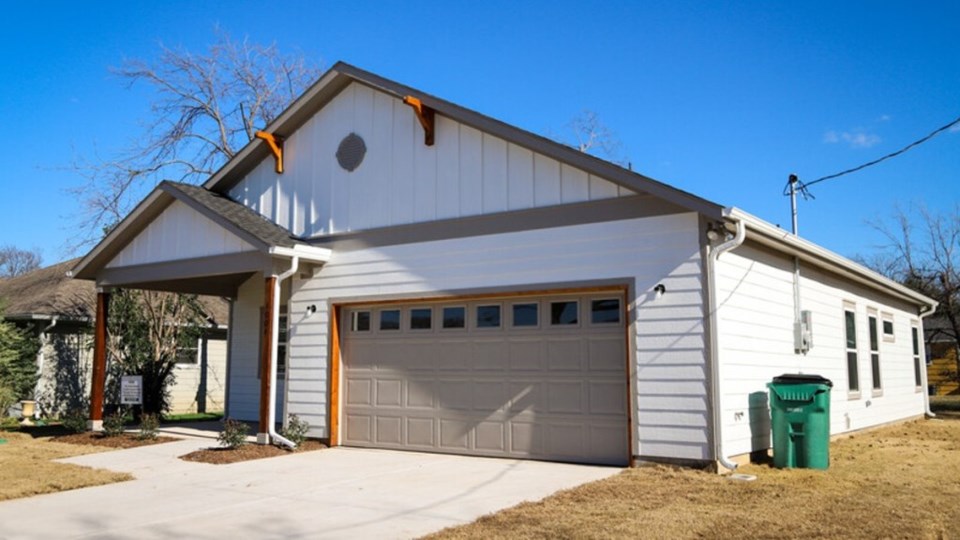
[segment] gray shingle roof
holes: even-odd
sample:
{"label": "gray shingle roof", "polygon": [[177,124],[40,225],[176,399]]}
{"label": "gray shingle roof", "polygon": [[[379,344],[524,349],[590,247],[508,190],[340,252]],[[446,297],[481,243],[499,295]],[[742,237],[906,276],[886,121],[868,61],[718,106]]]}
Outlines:
{"label": "gray shingle roof", "polygon": [[159,187],[231,231],[261,248],[270,246],[293,247],[298,244],[306,244],[286,229],[270,221],[255,211],[224,196],[199,186],[169,181],[163,181]]}

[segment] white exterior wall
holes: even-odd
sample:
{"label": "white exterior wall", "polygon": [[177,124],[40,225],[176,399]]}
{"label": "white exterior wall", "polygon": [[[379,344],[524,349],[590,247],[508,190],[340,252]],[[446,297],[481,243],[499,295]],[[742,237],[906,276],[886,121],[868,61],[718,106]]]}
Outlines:
{"label": "white exterior wall", "polygon": [[[603,179],[439,115],[435,119],[435,146],[425,146],[423,130],[412,109],[399,99],[357,83],[352,83],[319,111],[284,142],[284,174],[275,173],[273,157],[264,160],[229,192],[230,196],[299,236],[313,236],[382,227],[615,197],[633,193]],[[335,154],[342,139],[353,132],[362,137],[368,150],[362,164],[350,173],[339,166]]]}
{"label": "white exterior wall", "polygon": [[171,254],[176,254],[176,259],[187,259],[197,257],[230,254],[256,250],[253,246],[242,240],[211,220],[179,201],[175,201],[166,209],[111,260],[105,267],[110,268],[159,262],[171,260]]}
{"label": "white exterior wall", "polygon": [[[704,319],[697,214],[685,214],[400,245],[338,253],[310,279],[295,280],[290,303],[292,316],[288,409],[311,423],[313,436],[327,437],[329,305],[341,299],[357,300],[366,297],[414,297],[426,295],[450,295],[478,289],[519,286],[537,290],[548,289],[552,284],[628,278],[635,280],[635,298],[627,298],[635,320],[631,326],[633,421],[636,428],[635,455],[709,460],[708,407],[705,367]],[[658,300],[652,291],[661,282],[669,292]],[[309,304],[317,305],[317,313],[307,318],[302,315]]]}
{"label": "white exterior wall", "polygon": [[[240,420],[259,421],[260,375],[259,371],[261,323],[261,310],[264,299],[264,278],[262,274],[256,273],[239,287],[238,295],[234,302],[230,324],[228,407],[226,417]],[[281,374],[278,374],[277,387],[275,391],[277,396],[277,422],[283,422],[284,401],[283,397],[285,384]]]}
{"label": "white exterior wall", "polygon": [[[747,244],[721,256],[718,263],[719,345],[720,351],[724,450],[729,455],[738,455],[771,447],[766,384],[775,376],[787,373],[819,374],[835,383],[831,396],[831,435],[856,430],[923,414],[924,409],[923,394],[915,385],[910,327],[920,320],[908,305],[882,296],[862,286],[801,264],[801,305],[803,310],[811,310],[813,319],[813,348],[805,355],[794,354],[793,262],[790,258]],[[869,308],[893,314],[895,341],[884,341],[882,334],[882,318],[878,316],[882,395],[873,394],[867,314]],[[859,366],[860,398],[848,394],[844,317],[844,301],[855,303]]]}

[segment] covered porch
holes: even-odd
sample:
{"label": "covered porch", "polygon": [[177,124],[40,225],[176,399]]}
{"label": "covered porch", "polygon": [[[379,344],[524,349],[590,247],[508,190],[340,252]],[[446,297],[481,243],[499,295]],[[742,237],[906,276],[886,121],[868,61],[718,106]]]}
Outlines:
{"label": "covered porch", "polygon": [[[227,359],[228,373],[238,354],[256,361],[258,386],[257,405],[258,443],[286,442],[276,431],[278,359],[277,354],[284,291],[289,297],[289,287],[283,285],[297,273],[308,275],[330,258],[330,250],[309,245],[247,207],[200,187],[164,181],[118,226],[78,263],[71,273],[74,278],[95,281],[97,288],[89,427],[95,430],[102,429],[107,369],[108,321],[111,291],[118,288],[139,289],[226,297],[231,302]],[[242,306],[236,303],[243,293]],[[241,318],[246,324],[236,326]],[[228,375],[227,392],[231,391]]]}

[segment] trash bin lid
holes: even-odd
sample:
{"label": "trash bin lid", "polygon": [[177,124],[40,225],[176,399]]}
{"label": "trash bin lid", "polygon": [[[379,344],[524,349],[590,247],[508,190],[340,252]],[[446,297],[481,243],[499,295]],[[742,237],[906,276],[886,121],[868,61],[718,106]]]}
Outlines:
{"label": "trash bin lid", "polygon": [[792,384],[823,384],[833,388],[833,382],[822,376],[814,374],[783,374],[773,378],[773,384],[780,384],[788,385]]}

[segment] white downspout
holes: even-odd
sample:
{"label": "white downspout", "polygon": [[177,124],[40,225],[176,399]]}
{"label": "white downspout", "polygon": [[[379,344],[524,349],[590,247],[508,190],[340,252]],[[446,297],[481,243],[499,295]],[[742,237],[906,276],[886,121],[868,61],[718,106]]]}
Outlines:
{"label": "white downspout", "polygon": [[[34,391],[34,399],[36,402],[41,393],[43,381],[43,371],[45,360],[44,350],[47,343],[47,333],[57,325],[58,321],[58,316],[53,316],[49,325],[44,328],[40,331],[40,347],[37,353],[37,368],[39,376]],[[39,404],[38,402],[35,408],[34,418],[39,419],[41,415]]]}
{"label": "white downspout", "polygon": [[708,268],[708,275],[710,280],[708,297],[710,309],[709,317],[710,331],[710,360],[712,393],[714,397],[713,412],[714,440],[714,454],[719,464],[726,469],[735,470],[739,465],[728,459],[723,451],[721,397],[719,339],[718,332],[719,320],[718,316],[719,306],[717,302],[717,283],[716,262],[720,255],[741,245],[745,239],[746,231],[745,225],[742,220],[733,218],[736,225],[736,233],[734,238],[711,249],[707,260]]}
{"label": "white downspout", "polygon": [[[922,392],[924,396],[925,415],[929,418],[933,418],[937,416],[933,413],[930,407],[928,379],[927,378],[927,367],[925,361],[921,370]],[[934,304],[926,307],[919,312],[920,323],[920,328],[918,328],[918,345],[922,345],[922,358],[925,360],[926,356],[926,348],[925,341],[923,337],[923,319],[936,311],[938,305]]]}
{"label": "white downspout", "polygon": [[273,303],[271,316],[272,322],[272,340],[273,346],[270,352],[271,357],[270,384],[271,391],[268,404],[268,431],[271,441],[279,442],[290,448],[295,448],[296,444],[277,433],[275,429],[277,382],[278,367],[277,362],[277,345],[279,337],[279,313],[281,286],[282,281],[293,275],[298,270],[299,262],[299,256],[293,256],[291,260],[291,267],[283,273],[277,276],[274,285]]}

